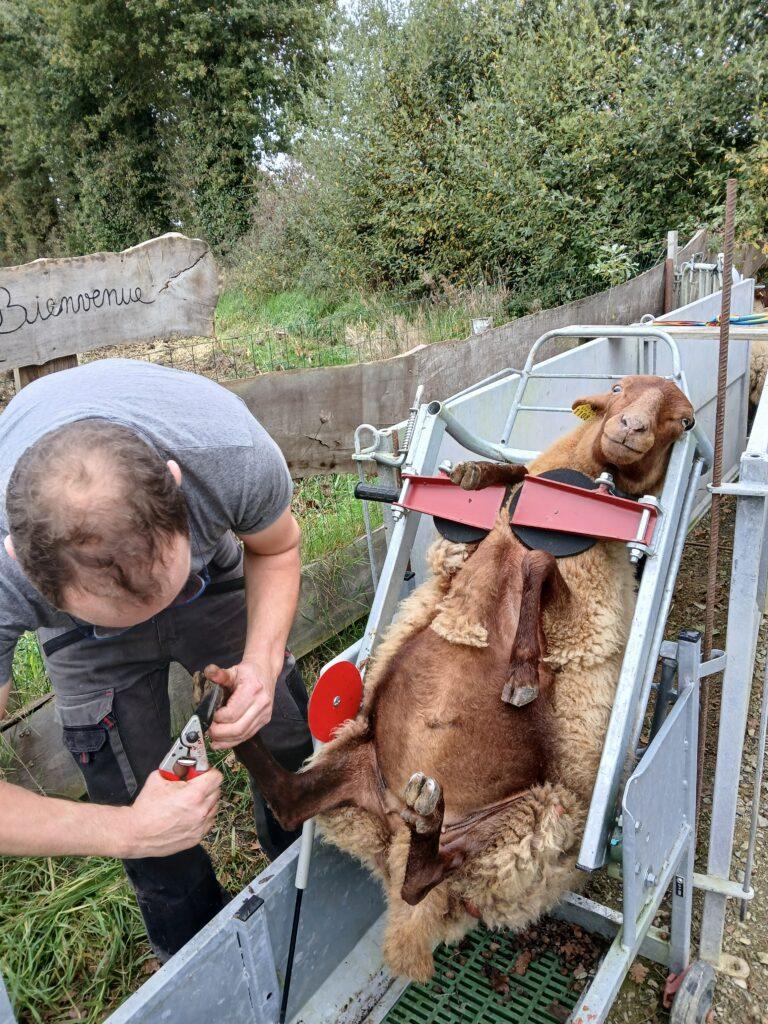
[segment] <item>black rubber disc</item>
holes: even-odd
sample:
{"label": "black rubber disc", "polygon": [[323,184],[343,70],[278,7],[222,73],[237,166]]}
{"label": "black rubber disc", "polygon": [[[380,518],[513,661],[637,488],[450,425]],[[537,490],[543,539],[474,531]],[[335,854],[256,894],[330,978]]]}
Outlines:
{"label": "black rubber disc", "polygon": [[481,528],[467,525],[449,520],[438,516],[433,517],[434,524],[438,532],[446,539],[452,542],[459,543],[474,543],[480,541],[486,537],[489,531]]}
{"label": "black rubber disc", "polygon": [[[510,524],[513,532],[524,545],[533,550],[544,550],[559,558],[570,557],[583,552],[597,544],[597,538],[588,536]],[[549,479],[589,490],[595,490],[597,485],[591,478],[577,471],[565,468],[561,468],[539,474],[542,478]],[[510,506],[510,514],[513,515],[519,495],[519,491],[512,499]]]}

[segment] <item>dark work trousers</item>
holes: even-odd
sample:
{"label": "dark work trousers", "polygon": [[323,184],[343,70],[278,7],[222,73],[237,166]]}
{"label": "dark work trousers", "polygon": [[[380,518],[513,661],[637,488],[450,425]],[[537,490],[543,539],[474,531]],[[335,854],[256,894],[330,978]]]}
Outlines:
{"label": "dark work trousers", "polygon": [[[152,771],[156,770],[172,744],[168,683],[170,662],[177,662],[193,673],[212,663],[228,668],[241,661],[246,633],[245,597],[242,588],[222,592],[222,583],[243,577],[240,549],[230,534],[221,543],[210,566],[211,588],[188,605],[168,609],[153,619],[117,637],[102,639],[79,637],[72,643],[72,629],[40,629],[46,666],[53,685],[65,743],[81,770],[92,802],[123,806],[131,803]],[[161,961],[167,960],[219,911],[226,901],[206,852],[199,846],[167,857],[124,860],[125,870],[134,888],[153,950]],[[273,718],[259,733],[277,760],[287,769],[296,771],[313,750],[307,723],[307,693],[293,656],[288,653],[276,687]],[[283,832],[252,783],[257,834],[263,850],[272,860],[299,835]]]}

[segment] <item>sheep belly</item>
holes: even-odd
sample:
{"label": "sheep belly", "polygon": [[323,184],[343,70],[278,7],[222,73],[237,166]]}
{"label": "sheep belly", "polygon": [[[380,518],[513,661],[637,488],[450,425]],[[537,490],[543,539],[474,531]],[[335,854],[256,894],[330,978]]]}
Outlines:
{"label": "sheep belly", "polygon": [[524,708],[514,708],[501,701],[502,690],[509,676],[509,658],[492,643],[482,649],[451,644],[427,628],[406,642],[378,687],[373,715],[375,748],[380,772],[390,793],[400,798],[410,776],[418,770],[437,779],[443,788],[447,821],[457,820],[544,780],[548,763],[548,739],[551,729],[549,700],[542,696]]}

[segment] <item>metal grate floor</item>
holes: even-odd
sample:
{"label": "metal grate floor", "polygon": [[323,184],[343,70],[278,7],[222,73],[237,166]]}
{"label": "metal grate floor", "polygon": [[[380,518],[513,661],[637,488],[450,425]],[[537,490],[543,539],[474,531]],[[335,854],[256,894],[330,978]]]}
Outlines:
{"label": "metal grate floor", "polygon": [[[562,963],[549,951],[530,964],[522,976],[514,972],[514,965],[521,952],[514,935],[476,929],[457,947],[440,947],[435,951],[436,975],[427,985],[410,984],[383,1019],[382,1024],[561,1024],[576,1004],[579,994],[572,990],[573,978],[569,970],[564,976]],[[496,977],[496,988],[504,988],[508,983],[508,992],[495,991],[488,973],[493,967],[505,977]]]}

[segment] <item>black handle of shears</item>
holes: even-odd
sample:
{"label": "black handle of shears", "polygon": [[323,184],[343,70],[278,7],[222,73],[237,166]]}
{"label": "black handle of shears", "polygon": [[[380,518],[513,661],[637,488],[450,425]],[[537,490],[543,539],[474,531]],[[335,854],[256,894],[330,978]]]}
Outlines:
{"label": "black handle of shears", "polygon": [[216,711],[220,708],[224,701],[224,689],[217,684],[214,684],[211,689],[201,701],[194,712],[200,721],[204,731],[209,729]]}

